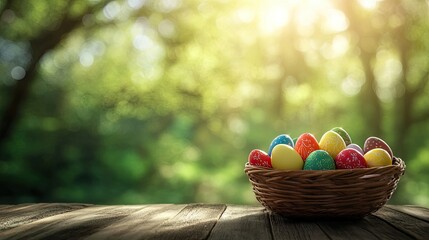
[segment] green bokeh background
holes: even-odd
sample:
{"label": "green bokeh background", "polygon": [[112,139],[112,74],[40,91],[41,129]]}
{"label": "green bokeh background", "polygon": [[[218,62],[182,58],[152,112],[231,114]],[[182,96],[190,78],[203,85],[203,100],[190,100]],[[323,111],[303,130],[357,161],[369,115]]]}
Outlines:
{"label": "green bokeh background", "polygon": [[374,1],[370,0],[354,1],[261,1],[134,0],[18,1],[0,0],[0,195],[0,203],[45,202],[81,202],[105,204],[119,204],[213,202],[248,204],[256,202],[243,169],[249,152],[256,147],[266,151],[273,137],[283,133],[296,137],[305,132],[312,132],[318,139],[329,129],[340,125],[348,131],[354,143],[361,145],[368,136],[379,136],[390,144],[395,154],[407,163],[407,171],[390,203],[429,205],[429,69],[429,7],[427,1]]}

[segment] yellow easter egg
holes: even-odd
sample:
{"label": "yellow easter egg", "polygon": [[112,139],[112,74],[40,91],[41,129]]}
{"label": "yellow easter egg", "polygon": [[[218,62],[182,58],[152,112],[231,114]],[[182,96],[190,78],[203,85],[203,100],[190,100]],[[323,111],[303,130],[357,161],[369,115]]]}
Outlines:
{"label": "yellow easter egg", "polygon": [[368,167],[375,167],[392,165],[392,159],[387,151],[383,149],[379,148],[375,148],[367,152],[364,156],[365,159],[367,163]]}
{"label": "yellow easter egg", "polygon": [[272,167],[275,169],[282,170],[301,170],[303,167],[304,162],[303,161],[300,155],[290,146],[286,144],[278,144],[273,148],[271,158]]}
{"label": "yellow easter egg", "polygon": [[342,150],[346,148],[346,145],[342,137],[337,133],[333,131],[327,131],[321,138],[319,142],[320,149],[324,150],[329,153],[330,156],[334,159]]}

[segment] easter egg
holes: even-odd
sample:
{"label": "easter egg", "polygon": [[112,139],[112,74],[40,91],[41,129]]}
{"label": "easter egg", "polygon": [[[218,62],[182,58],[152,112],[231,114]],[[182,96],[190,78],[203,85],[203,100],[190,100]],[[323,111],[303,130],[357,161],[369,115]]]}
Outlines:
{"label": "easter egg", "polygon": [[352,143],[351,137],[350,136],[343,128],[339,127],[336,127],[330,130],[333,131],[339,134],[343,139],[346,145],[348,145]]}
{"label": "easter egg", "polygon": [[278,144],[273,148],[271,158],[272,167],[275,169],[282,170],[301,170],[303,166],[303,161],[301,157],[290,145],[284,144]]}
{"label": "easter egg", "polygon": [[289,135],[285,134],[282,134],[274,138],[269,147],[268,154],[270,156],[272,155],[272,151],[275,146],[279,144],[286,144],[292,147],[292,148],[294,147],[294,143],[292,139]]}
{"label": "easter egg", "polygon": [[375,148],[365,153],[364,157],[367,163],[368,167],[375,167],[392,165],[392,159],[387,151],[381,148]]}
{"label": "easter egg", "polygon": [[377,148],[381,148],[387,151],[391,158],[393,157],[393,153],[391,149],[387,143],[381,139],[377,137],[371,137],[367,138],[364,144],[364,152],[366,153],[371,150]]}
{"label": "easter egg", "polygon": [[249,164],[256,166],[260,166],[270,168],[272,168],[271,159],[271,158],[267,153],[263,151],[258,149],[255,149],[251,151],[248,157],[248,160]]}
{"label": "easter egg", "polygon": [[337,169],[347,169],[362,168],[366,168],[367,164],[365,159],[363,155],[357,150],[352,148],[347,148],[343,150],[336,156],[335,160],[335,164]]}
{"label": "easter egg", "polygon": [[309,154],[316,150],[319,150],[320,148],[318,143],[316,139],[312,134],[308,133],[303,133],[305,134],[300,135],[296,142],[294,149],[300,154],[301,158],[305,161]]}
{"label": "easter egg", "polygon": [[335,163],[333,159],[328,152],[327,152],[323,150],[316,150],[311,153],[307,158],[304,164],[304,170],[334,170],[335,168]]}
{"label": "easter egg", "polygon": [[297,141],[298,138],[293,138],[294,147],[296,145]]}
{"label": "easter egg", "polygon": [[338,153],[342,150],[346,148],[346,145],[342,137],[337,133],[333,131],[327,131],[322,137],[319,142],[320,149],[327,151],[332,158],[335,158]]}
{"label": "easter egg", "polygon": [[347,146],[346,148],[350,149],[354,149],[356,150],[363,155],[364,155],[364,152],[360,146],[356,144],[353,143],[348,145]]}

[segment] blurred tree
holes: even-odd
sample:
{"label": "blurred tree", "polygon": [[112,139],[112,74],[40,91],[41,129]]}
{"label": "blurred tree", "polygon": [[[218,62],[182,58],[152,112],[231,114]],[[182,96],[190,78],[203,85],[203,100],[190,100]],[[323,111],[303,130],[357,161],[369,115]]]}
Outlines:
{"label": "blurred tree", "polygon": [[[408,158],[407,147],[403,147],[413,127],[419,128],[421,122],[429,121],[429,107],[416,110],[417,102],[427,100],[426,89],[429,80],[428,63],[423,58],[429,51],[427,38],[428,24],[428,5],[423,2],[406,2],[399,0],[395,1],[385,1],[380,4],[380,12],[361,11],[357,1],[348,2],[338,1],[350,21],[350,31],[359,37],[357,45],[362,66],[365,73],[365,82],[360,93],[362,101],[362,114],[366,119],[366,125],[371,127],[371,131],[374,135],[385,137],[387,132],[395,133],[393,146],[399,156]],[[392,72],[399,71],[396,77],[390,73],[389,80],[377,73],[376,62],[391,61],[396,58],[400,65],[387,66],[395,69],[387,69]],[[393,98],[395,102],[394,111],[389,111],[384,105],[382,100],[386,101],[386,97]],[[383,117],[393,119],[394,123],[391,128],[383,128],[384,121]],[[382,59],[383,51],[393,52],[390,59]],[[381,87],[386,84],[391,85],[388,89]],[[367,22],[370,18],[369,24],[361,24]]]}
{"label": "blurred tree", "polygon": [[359,55],[362,67],[365,74],[365,80],[360,93],[360,97],[362,102],[361,107],[361,113],[364,117],[366,121],[366,126],[370,127],[370,132],[376,136],[383,136],[382,127],[383,122],[382,105],[379,98],[376,93],[377,87],[376,77],[373,69],[373,65],[375,60],[382,32],[373,28],[371,24],[363,24],[361,23],[370,18],[372,13],[364,11],[359,7],[358,1],[351,1],[347,3],[341,1],[337,1],[341,4],[341,7],[348,18],[350,26],[350,31],[358,36],[357,48],[360,50]]}
{"label": "blurred tree", "polygon": [[[86,1],[72,1],[58,2],[54,4],[47,1],[41,1],[36,3],[29,1],[25,2],[19,1],[5,0],[0,11],[0,15],[8,21],[8,18],[15,18],[15,15],[20,19],[13,24],[0,29],[0,34],[8,38],[13,41],[20,42],[25,41],[28,45],[29,60],[25,64],[25,66],[20,66],[25,71],[25,75],[10,88],[12,88],[9,102],[1,116],[0,127],[0,150],[19,118],[23,103],[28,97],[31,87],[36,78],[37,73],[41,58],[47,53],[58,46],[62,40],[68,36],[72,31],[83,25],[83,17],[94,14],[105,6],[108,1],[102,1],[92,4]],[[38,19],[31,19],[35,15]],[[45,14],[49,14],[47,18]]]}

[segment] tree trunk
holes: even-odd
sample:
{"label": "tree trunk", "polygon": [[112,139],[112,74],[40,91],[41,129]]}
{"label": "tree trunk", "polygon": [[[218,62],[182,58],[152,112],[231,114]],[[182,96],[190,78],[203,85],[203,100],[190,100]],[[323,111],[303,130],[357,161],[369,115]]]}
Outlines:
{"label": "tree trunk", "polygon": [[365,82],[360,93],[361,103],[361,115],[364,119],[367,128],[369,133],[376,136],[381,137],[383,136],[382,122],[383,111],[380,100],[377,95],[376,92],[377,85],[372,65],[371,64],[375,58],[377,51],[377,45],[372,43],[378,42],[381,33],[377,30],[371,28],[371,25],[362,25],[362,22],[368,21],[364,18],[366,17],[358,12],[362,10],[357,2],[357,1],[338,1],[337,3],[339,7],[348,17],[351,31],[356,33],[359,37],[359,41],[357,45],[360,51],[360,59],[365,76]]}
{"label": "tree trunk", "polygon": [[371,66],[371,62],[375,53],[366,53],[362,52],[360,58],[365,74],[365,78],[366,80],[362,88],[361,94],[361,98],[362,104],[361,104],[363,115],[365,119],[366,125],[370,130],[371,134],[380,137],[383,135],[382,128],[382,113],[383,109],[382,109],[380,101],[376,93],[376,82],[373,70]]}
{"label": "tree trunk", "polygon": [[10,101],[5,110],[0,123],[0,149],[4,142],[9,136],[11,132],[14,125],[19,117],[23,104],[27,99],[32,85],[36,78],[37,72],[37,68],[40,60],[44,53],[37,53],[33,50],[32,58],[30,63],[27,69],[26,74],[23,79],[17,81],[11,97]]}
{"label": "tree trunk", "polygon": [[14,87],[11,98],[4,111],[1,117],[0,128],[0,148],[1,150],[6,141],[11,134],[14,127],[18,121],[24,104],[29,95],[32,86],[35,81],[40,61],[44,54],[57,47],[62,40],[71,32],[82,25],[82,17],[86,15],[102,8],[108,1],[102,1],[91,7],[77,16],[70,16],[67,11],[69,11],[68,6],[64,10],[64,17],[58,26],[58,27],[52,30],[49,25],[45,30],[40,31],[38,35],[30,40],[31,61],[26,70],[26,74],[23,79],[19,80]]}

